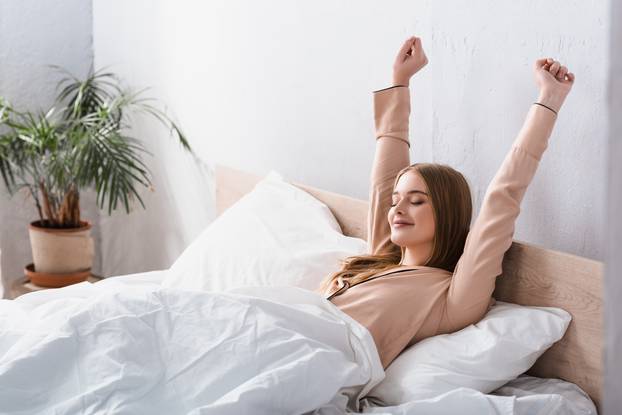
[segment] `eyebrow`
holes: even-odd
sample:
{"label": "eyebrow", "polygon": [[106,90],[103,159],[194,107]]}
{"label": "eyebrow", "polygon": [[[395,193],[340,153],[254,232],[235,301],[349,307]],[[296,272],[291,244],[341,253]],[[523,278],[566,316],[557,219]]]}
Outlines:
{"label": "eyebrow", "polygon": [[[424,195],[428,196],[428,194],[422,191],[418,190],[411,190],[406,193],[407,194],[420,193]],[[392,193],[392,195],[396,195],[400,194],[396,191]]]}

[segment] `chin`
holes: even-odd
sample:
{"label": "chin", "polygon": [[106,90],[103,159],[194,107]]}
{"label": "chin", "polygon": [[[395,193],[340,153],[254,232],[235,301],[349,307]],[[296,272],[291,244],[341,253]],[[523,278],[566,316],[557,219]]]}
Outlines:
{"label": "chin", "polygon": [[392,243],[401,247],[405,248],[407,245],[406,243],[398,238],[394,238],[392,235],[390,239]]}

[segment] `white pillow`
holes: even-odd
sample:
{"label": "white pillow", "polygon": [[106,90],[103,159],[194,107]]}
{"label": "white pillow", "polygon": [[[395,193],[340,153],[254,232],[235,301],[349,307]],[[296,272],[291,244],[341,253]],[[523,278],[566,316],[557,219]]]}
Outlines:
{"label": "white pillow", "polygon": [[360,255],[367,251],[367,243],[363,239],[345,236],[330,209],[323,203],[305,191],[283,180],[280,174],[273,170],[254,186],[254,188],[221,214],[191,243],[174,263],[162,282],[162,286],[193,290],[222,291],[242,286],[261,286],[286,285],[315,290],[325,276],[340,269],[340,260],[352,255]]}
{"label": "white pillow", "polygon": [[562,338],[571,320],[571,315],[561,308],[525,306],[497,301],[482,320],[457,332],[429,337],[405,349],[389,366],[386,371],[386,377],[366,395],[371,401],[384,406],[397,405],[414,400],[431,398],[456,388],[465,387],[488,393],[498,388],[527,371],[544,352],[554,343]]}

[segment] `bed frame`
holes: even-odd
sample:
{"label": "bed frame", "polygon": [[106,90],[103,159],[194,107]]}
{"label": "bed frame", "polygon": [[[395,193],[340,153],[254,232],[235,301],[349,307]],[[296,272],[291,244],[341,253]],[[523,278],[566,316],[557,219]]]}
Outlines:
{"label": "bed frame", "polygon": [[[494,296],[497,300],[524,305],[559,307],[569,312],[573,318],[564,337],[544,353],[527,373],[533,376],[562,379],[576,384],[589,394],[600,412],[603,387],[602,355],[603,351],[603,263],[598,261],[514,240],[503,261],[503,274],[497,281]],[[306,191],[327,205],[335,216],[345,235],[366,239],[366,222],[368,202],[294,182],[290,183]],[[221,213],[254,187],[254,185],[264,177],[217,164],[215,171],[217,213]]]}

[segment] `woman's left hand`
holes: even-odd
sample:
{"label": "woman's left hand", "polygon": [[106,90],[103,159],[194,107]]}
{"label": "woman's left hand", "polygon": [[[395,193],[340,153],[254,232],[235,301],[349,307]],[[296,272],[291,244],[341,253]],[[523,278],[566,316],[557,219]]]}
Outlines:
{"label": "woman's left hand", "polygon": [[566,97],[574,84],[575,79],[575,75],[559,62],[551,58],[537,59],[534,65],[534,75],[536,83],[540,89],[540,96],[545,97],[559,110]]}

